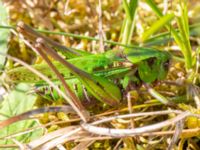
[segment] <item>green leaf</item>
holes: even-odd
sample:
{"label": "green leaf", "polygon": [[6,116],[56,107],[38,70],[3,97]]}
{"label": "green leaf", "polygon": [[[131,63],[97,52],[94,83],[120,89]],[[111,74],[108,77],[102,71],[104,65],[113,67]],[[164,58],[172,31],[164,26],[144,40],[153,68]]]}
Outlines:
{"label": "green leaf", "polygon": [[[9,37],[9,33],[10,31],[6,29],[1,29],[0,27],[0,37],[1,35],[0,42],[0,52],[6,54],[8,49],[7,46],[7,42]],[[8,23],[8,14],[5,7],[3,5],[1,1],[0,2],[0,25],[7,25]],[[0,69],[2,69],[6,59],[5,60],[5,56],[1,56],[0,54]]]}
{"label": "green leaf", "polygon": [[154,23],[153,24],[150,28],[145,31],[142,36],[142,41],[145,41],[152,35],[156,32],[158,31],[168,23],[174,18],[174,14],[168,14],[164,16],[159,19],[159,20]]}
{"label": "green leaf", "polygon": [[[15,116],[29,110],[33,108],[36,98],[35,96],[25,94],[28,89],[29,91],[29,86],[26,84],[19,84],[16,88],[15,90],[14,90],[6,96],[4,100],[1,104],[0,111],[0,120],[5,120],[13,116]],[[0,130],[0,137],[3,137],[22,130],[38,125],[39,124],[35,121],[31,120],[25,121],[20,121],[10,125]],[[23,135],[16,137],[17,140],[21,142],[27,142],[38,137],[42,135],[42,130],[37,130],[33,132]],[[0,140],[0,144],[12,144],[14,143],[10,140],[7,140],[3,139],[5,140]]]}

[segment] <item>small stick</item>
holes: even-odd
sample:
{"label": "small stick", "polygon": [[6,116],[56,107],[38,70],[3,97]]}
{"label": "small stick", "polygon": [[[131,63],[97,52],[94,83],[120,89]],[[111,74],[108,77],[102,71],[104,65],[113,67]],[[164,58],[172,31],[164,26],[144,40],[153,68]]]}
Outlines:
{"label": "small stick", "polygon": [[183,111],[175,110],[165,110],[163,111],[159,111],[147,112],[135,113],[122,115],[118,116],[108,117],[101,120],[100,120],[93,122],[93,125],[95,125],[111,121],[117,119],[132,118],[144,116],[164,115],[172,113],[179,114],[183,113],[181,112]]}
{"label": "small stick", "polygon": [[84,149],[85,150],[86,149],[95,142],[95,140],[91,140],[89,141],[85,141],[81,142],[76,146],[71,150],[77,150]]}
{"label": "small stick", "polygon": [[64,146],[62,144],[58,144],[56,147],[59,149],[57,150],[66,150]]}
{"label": "small stick", "polygon": [[182,132],[184,124],[183,125],[183,120],[181,120],[177,122],[176,125],[175,131],[171,140],[170,144],[168,146],[167,150],[169,150],[173,149],[173,147],[177,142]]}
{"label": "small stick", "polygon": [[[144,137],[148,136],[152,137],[153,136],[163,136],[172,135],[177,131],[173,130],[168,130],[170,131],[159,131],[144,133],[140,134],[140,136],[146,136]],[[93,140],[102,140],[117,139],[122,137],[103,136],[95,135],[97,136],[90,137],[86,137],[81,139],[77,139],[76,142],[88,141]],[[198,134],[200,130],[200,128],[195,128],[193,129],[184,129],[181,134],[181,137],[184,138],[184,134],[185,135],[189,133],[189,134],[193,133],[191,134],[195,135],[190,137],[199,136],[199,134]]]}
{"label": "small stick", "polygon": [[34,149],[35,148],[43,144],[44,143],[49,142],[47,141],[51,141],[51,140],[63,135],[67,134],[71,131],[76,129],[78,127],[76,126],[69,126],[62,128],[46,134],[43,136],[39,138],[32,141],[29,141],[31,142],[27,145],[30,147]]}
{"label": "small stick", "polygon": [[[129,91],[127,95],[128,109],[130,114],[134,113],[133,112],[131,98],[131,94]],[[131,123],[131,128],[134,128],[135,124],[134,126],[134,118],[132,118],[130,119]]]}
{"label": "small stick", "polygon": [[0,129],[5,127],[15,122],[27,119],[28,117],[29,119],[31,115],[32,116],[36,114],[39,114],[49,112],[65,112],[70,113],[68,112],[72,113],[70,112],[74,113],[76,111],[73,111],[72,107],[68,106],[54,106],[50,107],[46,107],[33,110],[28,111],[24,113],[18,115],[10,118],[6,120],[0,122]]}
{"label": "small stick", "polygon": [[[56,146],[56,145],[65,143],[65,141],[69,141],[71,137],[72,139],[74,140],[78,138],[79,137],[77,137],[74,135],[79,135],[79,134],[82,130],[82,128],[81,127],[77,127],[76,129],[70,131],[66,134],[52,140],[51,141],[44,144],[40,147],[40,150],[47,150],[51,149]],[[75,138],[73,139],[72,135],[73,136],[75,136]],[[34,147],[32,147],[33,150],[35,146],[33,144]],[[30,144],[27,145],[30,146]]]}

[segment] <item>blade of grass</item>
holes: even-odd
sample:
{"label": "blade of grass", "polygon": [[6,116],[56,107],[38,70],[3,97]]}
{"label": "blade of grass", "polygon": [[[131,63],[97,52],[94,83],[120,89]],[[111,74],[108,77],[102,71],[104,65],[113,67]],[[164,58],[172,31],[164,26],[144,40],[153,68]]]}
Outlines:
{"label": "blade of grass", "polygon": [[[33,29],[36,31],[42,33],[48,34],[68,36],[74,38],[80,39],[84,39],[92,41],[99,41],[100,39],[89,36],[80,35],[71,33],[61,32],[56,32],[50,31],[43,29]],[[127,45],[117,42],[109,40],[104,40],[102,41],[108,44],[114,45],[118,45],[124,47],[134,47],[131,45]],[[0,28],[3,29],[14,29],[17,27],[13,26],[10,26],[0,25]]]}
{"label": "blade of grass", "polygon": [[[169,40],[173,40],[173,38],[169,38],[169,36],[170,32],[168,31],[160,33],[159,33],[155,35],[154,35],[151,37],[146,41],[145,40],[144,46],[150,46],[155,45],[166,44]],[[189,26],[190,33],[188,34],[191,36],[198,36],[200,35],[198,31],[199,31],[200,27],[200,23],[195,23],[197,24],[193,24]],[[174,29],[178,32],[180,32],[180,30],[178,29]]]}
{"label": "blade of grass", "polygon": [[163,15],[161,11],[157,6],[152,0],[145,0],[145,1],[151,8],[159,17],[162,17]]}
{"label": "blade of grass", "polygon": [[123,0],[123,6],[128,19],[131,20],[132,20],[132,18],[131,15],[132,17],[130,10],[129,5],[127,1],[128,0]]}
{"label": "blade of grass", "polygon": [[[192,68],[192,54],[191,49],[188,49],[187,44],[185,46],[184,40],[183,42],[181,38],[178,34],[178,32],[174,29],[169,26],[171,25],[166,24],[166,28],[170,31],[174,38],[174,39],[179,46],[183,54],[185,59],[186,69],[188,70]],[[145,1],[151,8],[156,14],[160,19],[163,15],[162,13],[155,3],[151,0],[145,0]],[[181,20],[182,19],[184,20],[184,18],[182,17],[186,17],[186,16],[182,16]]]}
{"label": "blade of grass", "polygon": [[[49,30],[39,29],[33,29],[36,31],[41,33],[57,35],[69,36],[70,37],[80,39],[84,39],[94,41],[99,41],[99,39],[98,38],[94,38],[90,36],[86,36],[75,34],[63,32],[47,31]],[[124,47],[131,48],[138,47],[136,46],[130,45],[126,45],[121,43],[109,40],[104,40],[105,43],[113,45],[118,45]],[[198,31],[194,31],[194,30],[199,28],[200,27],[200,23],[195,23],[197,24],[193,24],[189,26],[189,30],[193,32],[190,32],[190,35],[198,35],[200,34],[196,32]],[[150,40],[156,39],[161,37],[162,36],[167,36],[171,33],[169,31],[167,32],[157,34],[148,40],[145,45],[150,45],[148,44]],[[13,26],[0,25],[0,28],[3,29],[15,29],[15,27]],[[174,29],[178,32],[179,32],[179,29]],[[164,42],[160,42],[158,43],[162,43]]]}
{"label": "blade of grass", "polygon": [[149,37],[159,30],[164,26],[170,22],[175,17],[174,14],[168,14],[164,16],[163,16],[157,21],[151,25],[151,27],[144,32],[141,39],[142,39],[142,40],[144,43],[147,39],[148,40]]}
{"label": "blade of grass", "polygon": [[123,0],[123,4],[126,15],[126,17],[124,21],[122,29],[123,31],[121,36],[120,36],[122,40],[122,44],[128,45],[130,44],[133,33],[134,28],[135,24],[135,17],[138,4],[138,0],[133,1],[133,0],[128,3],[127,0]]}
{"label": "blade of grass", "polygon": [[[180,37],[183,43],[183,47],[182,48],[184,49],[182,49],[184,57],[186,58],[186,62],[187,62],[189,68],[188,69],[192,67],[192,49],[190,43],[189,35],[188,14],[187,5],[186,1],[182,2],[184,1],[179,1],[180,8],[181,8],[180,12],[181,12],[180,16],[177,17],[177,22],[179,27],[180,33]],[[190,64],[189,62],[190,60]]]}

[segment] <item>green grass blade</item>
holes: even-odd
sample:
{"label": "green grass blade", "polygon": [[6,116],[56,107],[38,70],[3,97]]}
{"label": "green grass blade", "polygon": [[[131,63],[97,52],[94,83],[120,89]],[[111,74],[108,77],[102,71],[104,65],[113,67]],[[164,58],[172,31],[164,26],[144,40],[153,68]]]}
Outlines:
{"label": "green grass blade", "polygon": [[145,1],[151,8],[159,17],[162,17],[163,15],[161,11],[157,6],[152,0],[145,0]]}
{"label": "green grass blade", "polygon": [[138,0],[131,0],[129,4],[130,11],[131,19],[132,20],[136,19],[134,18],[137,10],[138,4]]}
{"label": "green grass blade", "polygon": [[187,31],[185,30],[185,26],[183,21],[182,19],[184,18],[178,17],[177,16],[178,27],[179,25],[181,39],[184,44],[182,47],[182,52],[185,58],[187,66],[188,69],[192,67],[192,55],[191,53],[192,51],[190,43],[189,38],[187,35]]}
{"label": "green grass blade", "polygon": [[[89,36],[75,34],[71,33],[61,32],[51,31],[43,29],[35,29],[35,31],[42,33],[56,35],[61,35],[70,37],[78,39],[83,39],[91,41],[100,41],[98,40],[100,39]],[[109,40],[104,40],[102,41],[108,44],[114,45],[118,45],[124,47],[134,47],[131,45],[126,45],[119,42],[117,42]],[[14,26],[0,25],[0,28],[5,30],[10,29],[15,29],[15,27]]]}
{"label": "green grass blade", "polygon": [[[156,14],[160,19],[163,15],[161,11],[157,6],[152,0],[145,0],[146,2]],[[167,24],[166,23],[166,28],[171,32],[175,40],[180,47],[182,47],[182,42],[177,32],[172,28],[169,28],[171,27]]]}
{"label": "green grass blade", "polygon": [[[192,60],[191,49],[189,47],[188,42],[186,45],[183,40],[183,35],[181,35],[182,37],[179,36],[177,31],[175,29],[171,28],[170,27],[167,23],[166,25],[166,28],[170,31],[174,38],[174,39],[179,46],[184,56],[185,60],[186,68],[187,70],[192,68]],[[183,27],[181,27],[184,32],[184,27],[185,29],[186,34],[188,29],[189,32],[189,28],[187,24],[187,27],[184,25],[187,21],[188,19],[184,17],[187,17],[186,12],[188,10],[184,8],[188,6],[183,6],[185,7],[180,9],[182,9],[181,21],[179,21],[179,24]],[[162,12],[160,10],[155,3],[151,0],[146,0],[146,2],[157,15],[159,18],[163,16]],[[183,1],[184,5],[187,5],[184,3]],[[185,23],[181,23],[181,22],[185,22]]]}
{"label": "green grass blade", "polygon": [[183,45],[182,43],[182,52],[185,58],[186,64],[186,68],[189,69],[192,67],[192,49],[190,44],[189,33],[189,29],[188,14],[187,5],[186,1],[180,1],[181,10],[179,11],[181,12],[180,16],[177,17],[177,22],[179,27],[180,33],[180,37],[182,41]]}
{"label": "green grass blade", "polygon": [[123,25],[121,31],[120,40],[122,40],[122,44],[128,45],[129,44],[130,44],[133,33],[134,28],[135,24],[135,17],[138,4],[138,0],[132,1],[129,2],[129,3],[125,0],[123,2],[124,10],[125,8],[126,18],[124,20]]}
{"label": "green grass blade", "polygon": [[[9,36],[9,30],[6,30],[0,29],[0,37],[1,35],[0,42],[0,52],[6,54],[8,49],[7,46],[7,44]],[[7,12],[5,7],[3,5],[1,1],[0,2],[0,25],[7,25],[8,23],[8,12]],[[5,56],[0,56],[0,69],[2,69],[5,63]]]}
{"label": "green grass blade", "polygon": [[145,31],[144,32],[141,39],[142,39],[143,42],[147,40],[148,40],[148,38],[156,32],[158,31],[167,24],[174,18],[174,14],[166,14],[168,15],[163,16],[157,21],[154,23],[153,24],[150,28]]}
{"label": "green grass blade", "polygon": [[130,11],[129,5],[127,1],[128,0],[123,0],[123,6],[128,19],[132,20],[131,14]]}

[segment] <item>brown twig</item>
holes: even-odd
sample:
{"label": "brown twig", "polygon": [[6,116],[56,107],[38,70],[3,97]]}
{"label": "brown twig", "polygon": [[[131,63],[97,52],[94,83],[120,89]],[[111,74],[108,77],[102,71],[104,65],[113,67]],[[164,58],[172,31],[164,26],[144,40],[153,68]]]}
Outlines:
{"label": "brown twig", "polygon": [[[100,135],[104,135],[120,137],[130,136],[137,135],[144,133],[150,132],[163,128],[163,127],[171,125],[191,115],[191,113],[187,111],[185,112],[184,112],[179,115],[178,116],[168,120],[155,124],[142,127],[131,129],[121,129],[107,128],[94,126],[94,125],[99,124],[100,121],[97,121],[90,124],[87,124],[83,123],[82,126],[85,130],[91,133],[97,134]],[[109,119],[102,120],[102,122],[106,122],[104,121]],[[116,119],[118,118],[117,116]],[[112,116],[111,118],[113,118]]]}
{"label": "brown twig", "polygon": [[71,108],[73,107],[67,106],[53,106],[51,107],[46,107],[33,110],[28,111],[24,113],[18,115],[10,118],[6,120],[0,122],[0,129],[5,127],[15,122],[23,120],[30,118],[30,116],[37,114],[48,112],[61,112],[74,113],[73,109]]}

